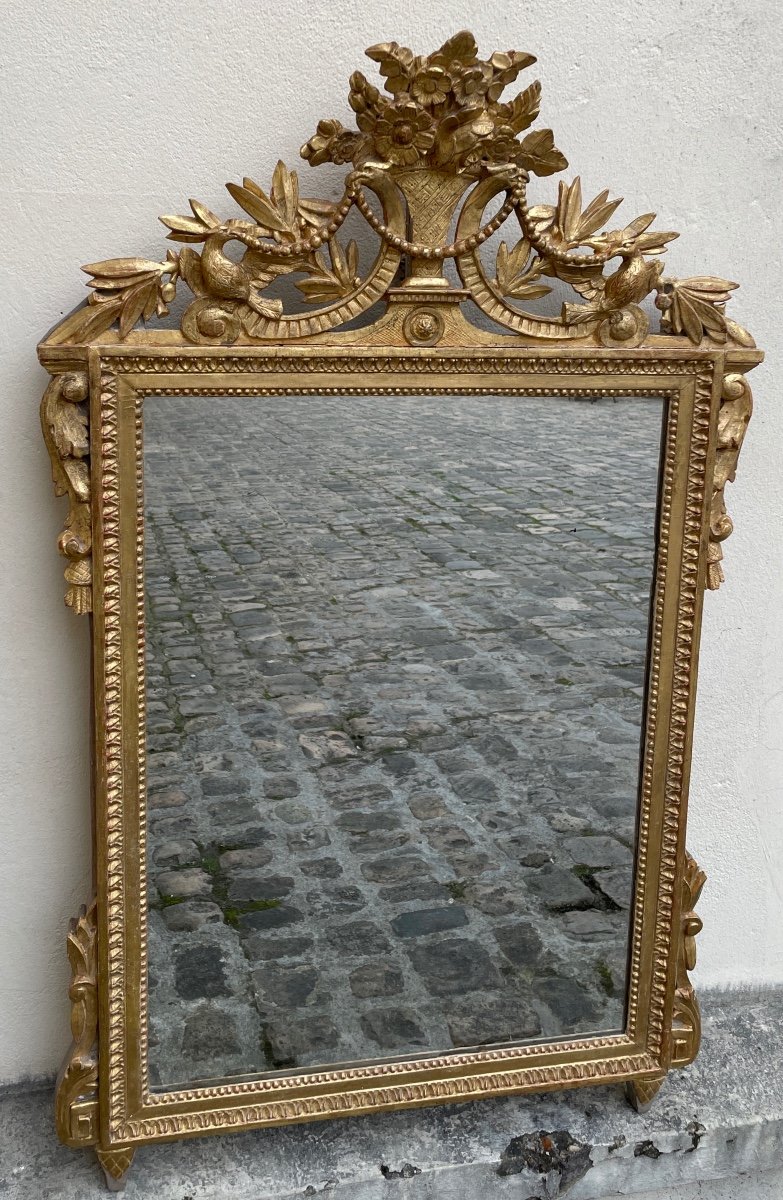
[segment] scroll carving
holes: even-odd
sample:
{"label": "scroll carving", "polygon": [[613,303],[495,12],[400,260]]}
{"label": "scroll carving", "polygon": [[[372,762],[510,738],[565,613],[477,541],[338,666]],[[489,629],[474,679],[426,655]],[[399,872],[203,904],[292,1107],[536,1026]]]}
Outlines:
{"label": "scroll carving", "polygon": [[[225,186],[245,216],[222,217],[194,199],[187,215],[163,215],[169,239],[182,244],[160,261],[129,257],[88,264],[90,302],[65,321],[66,340],[83,344],[117,324],[119,339],[127,338],[137,323],[166,315],[181,283],[194,297],[181,318],[181,333],[190,342],[215,345],[309,338],[346,324],[380,299],[400,299],[396,276],[402,254],[409,256],[403,286],[430,304],[435,284],[444,302],[471,300],[499,325],[532,340],[559,340],[632,348],[645,342],[651,327],[641,302],[653,294],[662,313],[662,331],[695,343],[753,345],[751,335],[725,316],[725,305],[737,284],[718,278],[664,279],[661,256],[678,233],[653,228],[655,213],[645,213],[613,229],[605,229],[621,202],[605,190],[584,204],[580,179],[560,183],[555,203],[530,205],[526,196],[530,175],[551,176],[568,167],[550,128],[534,128],[541,104],[541,84],[535,80],[509,99],[505,90],[536,61],[534,55],[512,50],[481,58],[473,35],[462,30],[426,57],[390,41],[368,49],[385,86],[381,91],[360,70],[351,74],[348,99],[358,128],[350,131],[335,119],[323,119],[300,153],[313,167],[329,162],[350,168],[338,202],[304,197],[297,173],[279,161],[267,192],[251,178]],[[344,240],[340,229],[354,208],[380,239],[376,262],[363,274],[356,240]],[[409,338],[403,323],[378,323],[377,342],[394,333],[413,346],[435,344],[453,315],[441,310],[442,322],[428,320],[426,333]],[[574,293],[555,317],[516,307],[549,295],[556,280]],[[287,275],[312,309],[288,313],[270,287]],[[479,254],[484,243],[513,217],[519,235],[502,241],[491,270]],[[443,276],[444,260],[455,259],[465,290],[457,293]],[[499,192],[505,197],[494,215],[484,220],[484,210]],[[459,218],[454,242],[447,239],[453,217]]]}
{"label": "scroll carving", "polygon": [[61,1141],[72,1147],[94,1145],[98,1139],[97,1064],[97,944],[96,907],[94,901],[89,909],[82,907],[78,917],[70,922],[67,940],[67,951],[72,974],[70,989],[72,1043],[64,1061],[57,1080],[55,1106],[56,1127]]}
{"label": "scroll carving", "polygon": [[734,481],[740,450],[752,412],[752,392],[745,376],[737,373],[726,374],[723,383],[721,405],[718,417],[717,443],[710,520],[710,529],[706,584],[709,589],[716,590],[725,579],[721,564],[723,557],[722,543],[733,532],[733,523],[726,510],[724,496],[725,483]]}
{"label": "scroll carving", "polygon": [[92,544],[90,494],[88,387],[86,374],[79,372],[69,372],[56,376],[47,387],[41,406],[41,419],[44,438],[50,455],[55,492],[69,497],[69,510],[64,529],[58,540],[58,549],[69,561],[64,575],[68,586],[64,602],[78,614],[92,612]]}
{"label": "scroll carving", "polygon": [[686,854],[682,888],[681,924],[673,1018],[672,1065],[683,1066],[693,1061],[698,1051],[701,1037],[701,1019],[698,1001],[689,977],[696,964],[696,937],[702,928],[702,921],[694,910],[707,877],[690,854]]}

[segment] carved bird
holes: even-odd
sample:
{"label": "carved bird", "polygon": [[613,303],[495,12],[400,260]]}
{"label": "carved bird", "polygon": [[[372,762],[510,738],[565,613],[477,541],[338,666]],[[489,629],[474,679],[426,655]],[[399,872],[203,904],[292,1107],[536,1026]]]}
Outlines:
{"label": "carved bird", "polygon": [[201,258],[201,269],[208,294],[224,299],[241,300],[256,312],[264,316],[277,316],[282,309],[281,301],[265,299],[260,294],[277,275],[291,269],[290,258],[286,266],[269,259],[262,260],[248,248],[240,261],[234,261],[224,253],[224,246],[231,240],[245,240],[237,235],[239,230],[228,228],[232,223],[228,221],[227,226],[207,236]]}
{"label": "carved bird", "polygon": [[663,273],[663,264],[661,260],[646,260],[640,252],[624,253],[620,250],[622,261],[620,267],[606,279],[603,287],[588,305],[564,304],[564,316],[568,324],[584,324],[609,316],[631,305],[638,305],[649,293],[657,288]]}
{"label": "carved bird", "polygon": [[615,273],[607,278],[603,291],[603,309],[608,312],[615,311],[630,304],[637,304],[655,289],[661,278],[664,264],[659,260],[648,261],[639,252],[623,257],[623,261]]}

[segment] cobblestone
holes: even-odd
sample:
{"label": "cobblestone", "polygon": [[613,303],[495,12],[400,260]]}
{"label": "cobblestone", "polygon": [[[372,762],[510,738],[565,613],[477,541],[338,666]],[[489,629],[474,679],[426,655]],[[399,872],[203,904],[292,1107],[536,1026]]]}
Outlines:
{"label": "cobblestone", "polygon": [[660,402],[648,400],[280,398],[152,398],[145,402],[148,757],[150,816],[150,989],[152,1078],[162,1083],[478,1043],[621,1028],[653,537]]}

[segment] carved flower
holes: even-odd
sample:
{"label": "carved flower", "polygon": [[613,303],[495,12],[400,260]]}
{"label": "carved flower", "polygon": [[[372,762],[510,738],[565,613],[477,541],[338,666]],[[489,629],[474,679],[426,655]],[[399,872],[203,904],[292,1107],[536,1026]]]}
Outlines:
{"label": "carved flower", "polygon": [[507,125],[500,125],[486,141],[485,155],[489,160],[498,163],[505,163],[514,161],[515,157],[519,150],[519,146],[513,129]]}
{"label": "carved flower", "polygon": [[435,138],[435,131],[431,116],[411,101],[397,101],[387,106],[375,122],[373,131],[376,149],[382,157],[395,164],[409,166],[417,162],[431,147]]}
{"label": "carved flower", "polygon": [[332,143],[334,138],[347,132],[338,120],[322,120],[318,122],[316,134],[303,145],[300,151],[301,156],[307,160],[311,166],[321,165],[332,160]]}
{"label": "carved flower", "polygon": [[414,97],[424,106],[435,106],[445,102],[451,88],[451,81],[449,75],[442,67],[435,65],[429,65],[418,71],[411,82],[410,90]]}
{"label": "carved flower", "polygon": [[491,76],[491,71],[484,70],[480,64],[465,70],[454,77],[452,85],[454,94],[458,102],[463,105],[474,105],[481,102],[482,98],[486,92]]}
{"label": "carved flower", "polygon": [[333,163],[340,165],[352,162],[357,153],[367,140],[360,135],[347,130],[343,130],[334,136],[331,143],[331,155]]}

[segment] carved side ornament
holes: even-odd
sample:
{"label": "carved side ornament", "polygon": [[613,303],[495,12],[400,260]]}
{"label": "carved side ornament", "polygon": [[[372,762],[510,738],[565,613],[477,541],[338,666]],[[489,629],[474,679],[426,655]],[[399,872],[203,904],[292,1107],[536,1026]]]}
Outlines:
{"label": "carved side ornament", "polygon": [[710,536],[708,554],[706,586],[711,589],[716,590],[725,579],[721,564],[723,556],[722,543],[733,531],[733,523],[726,510],[724,498],[725,483],[734,481],[740,451],[752,410],[752,392],[744,375],[736,373],[726,374],[723,383],[721,405],[718,417],[717,442],[710,521]]}
{"label": "carved side ornament", "polygon": [[97,947],[96,906],[94,902],[89,909],[82,907],[78,917],[70,922],[67,940],[67,949],[72,975],[70,988],[72,1044],[64,1060],[56,1085],[55,1114],[57,1130],[61,1141],[73,1148],[94,1145],[98,1139],[97,1062]]}
{"label": "carved side ornament", "polygon": [[689,977],[696,964],[696,937],[702,928],[702,921],[694,910],[707,877],[691,855],[686,853],[682,889],[680,940],[678,956],[672,1031],[672,1066],[684,1066],[693,1061],[698,1051],[701,1037],[701,1019],[698,1001]]}
{"label": "carved side ornament", "polygon": [[58,549],[69,561],[64,573],[68,588],[64,602],[78,614],[92,612],[92,542],[90,496],[89,423],[87,403],[88,387],[86,374],[79,372],[67,372],[54,377],[46,389],[41,406],[41,419],[43,434],[50,457],[56,495],[68,495],[69,510],[64,529],[58,540]]}

